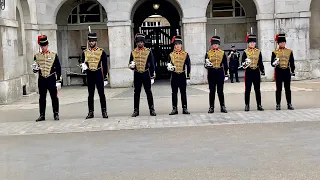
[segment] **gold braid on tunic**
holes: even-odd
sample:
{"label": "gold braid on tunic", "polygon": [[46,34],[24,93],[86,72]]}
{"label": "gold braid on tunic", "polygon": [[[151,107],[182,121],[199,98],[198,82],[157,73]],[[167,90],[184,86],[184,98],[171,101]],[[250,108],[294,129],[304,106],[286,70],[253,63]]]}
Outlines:
{"label": "gold braid on tunic", "polygon": [[259,57],[261,50],[257,49],[258,48],[251,49],[247,48],[244,52],[246,53],[247,57],[247,58],[251,60],[251,65],[250,63],[249,68],[253,69],[254,70],[258,68]]}
{"label": "gold braid on tunic", "polygon": [[137,48],[132,51],[132,53],[133,59],[136,65],[136,71],[142,73],[148,70],[147,68],[146,70],[146,66],[148,58],[148,57],[151,51],[149,50],[151,49],[145,48],[139,49]]}
{"label": "gold braid on tunic", "polygon": [[88,49],[84,50],[85,58],[85,62],[87,62],[89,67],[88,67],[90,71],[95,71],[101,68],[98,68],[101,58],[102,52],[103,54],[103,49],[101,48],[97,48],[95,49],[90,49],[92,50]]}
{"label": "gold braid on tunic", "polygon": [[214,68],[216,69],[221,68],[221,64],[224,56],[225,55],[224,51],[220,49],[216,50],[210,49],[207,53],[208,57],[210,61],[213,65],[213,69]]}
{"label": "gold braid on tunic", "polygon": [[170,55],[171,61],[176,68],[175,67],[175,72],[179,74],[184,72],[184,68],[185,62],[187,55],[188,54],[184,51],[176,52],[178,51],[174,51],[170,53]]}
{"label": "gold braid on tunic", "polygon": [[282,69],[287,69],[289,66],[289,62],[292,51],[292,50],[286,48],[284,49],[277,49],[273,51],[277,58],[279,58],[279,67]]}
{"label": "gold braid on tunic", "polygon": [[53,52],[49,52],[47,53],[39,53],[35,55],[36,57],[36,62],[39,66],[39,68],[41,72],[41,77],[42,75],[45,79],[46,78],[50,76],[55,73],[50,73],[55,60],[56,55],[57,54]]}

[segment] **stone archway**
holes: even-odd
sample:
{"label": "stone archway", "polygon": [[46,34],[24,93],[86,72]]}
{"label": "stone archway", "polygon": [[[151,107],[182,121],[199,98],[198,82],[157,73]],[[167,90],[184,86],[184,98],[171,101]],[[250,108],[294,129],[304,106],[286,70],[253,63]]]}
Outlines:
{"label": "stone archway", "polygon": [[91,31],[97,33],[98,39],[98,46],[102,48],[109,54],[109,43],[107,21],[107,14],[104,7],[96,0],[90,0],[78,2],[69,0],[64,2],[61,6],[57,12],[56,20],[57,28],[57,40],[58,54],[60,55],[61,63],[63,68],[62,75],[64,80],[64,85],[82,85],[84,76],[78,66],[82,50],[81,51],[81,46],[87,46],[87,35],[89,31],[88,27],[91,26]]}
{"label": "stone archway", "polygon": [[[215,0],[210,0],[207,9],[206,13],[207,21],[207,39],[214,35],[215,29],[217,33],[221,38],[221,48],[225,50],[230,50],[230,45],[235,45],[237,49],[241,50],[241,51],[247,47],[247,43],[245,41],[246,33],[250,33],[251,26],[254,34],[258,35],[257,20],[256,21],[257,9],[254,0],[249,1],[243,0],[220,0],[219,2],[215,2]],[[209,46],[208,41],[206,46]]]}
{"label": "stone archway", "polygon": [[[173,47],[171,43],[172,37],[178,34],[182,35],[181,21],[182,17],[182,10],[177,2],[173,0],[167,0],[163,1],[159,0],[153,1],[151,0],[137,1],[131,12],[131,20],[134,25],[133,30],[133,35],[139,32],[146,34],[147,41],[145,46],[152,50],[156,64],[156,69],[157,79],[167,79],[171,76],[166,69],[166,64],[168,60],[168,56]],[[141,24],[147,20],[150,22],[143,23],[147,25],[144,25]]]}

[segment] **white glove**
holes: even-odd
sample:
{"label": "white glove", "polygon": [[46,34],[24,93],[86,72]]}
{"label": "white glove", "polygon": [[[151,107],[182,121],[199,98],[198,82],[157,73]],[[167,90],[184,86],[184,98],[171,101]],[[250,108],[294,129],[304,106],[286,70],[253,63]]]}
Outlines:
{"label": "white glove", "polygon": [[61,89],[61,83],[60,82],[56,82],[56,85],[57,89]]}
{"label": "white glove", "polygon": [[104,86],[108,85],[108,81],[104,81]]}
{"label": "white glove", "polygon": [[88,69],[88,67],[85,63],[81,63],[80,66],[81,70],[82,68],[82,73]]}
{"label": "white glove", "polygon": [[129,65],[130,70],[131,69],[133,69],[137,66],[136,65],[135,61],[131,61]]}
{"label": "white glove", "polygon": [[227,81],[228,79],[228,77],[225,77],[224,81]]}
{"label": "white glove", "polygon": [[174,67],[171,63],[167,63],[167,70],[170,71],[174,71],[175,69],[175,65]]}
{"label": "white glove", "polygon": [[151,85],[154,84],[155,80],[154,82],[154,79],[151,79]]}
{"label": "white glove", "polygon": [[273,61],[272,65],[275,66],[279,65],[279,58],[275,58],[274,63]]}
{"label": "white glove", "polygon": [[31,66],[34,72],[35,71],[39,71],[39,66],[35,61]]}
{"label": "white glove", "polygon": [[245,62],[248,64],[251,63],[251,60],[247,58],[246,60],[245,58]]}
{"label": "white glove", "polygon": [[212,67],[213,66],[209,59],[206,59],[205,62],[205,67]]}
{"label": "white glove", "polygon": [[187,85],[190,85],[190,79],[187,79]]}

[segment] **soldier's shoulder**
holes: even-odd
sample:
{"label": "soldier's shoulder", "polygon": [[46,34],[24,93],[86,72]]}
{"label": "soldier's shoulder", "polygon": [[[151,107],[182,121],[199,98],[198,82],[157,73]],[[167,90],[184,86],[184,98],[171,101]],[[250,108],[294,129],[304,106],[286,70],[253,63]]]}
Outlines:
{"label": "soldier's shoulder", "polygon": [[221,49],[220,50],[221,53],[225,53],[225,51]]}
{"label": "soldier's shoulder", "polygon": [[286,48],[287,51],[292,52],[293,52],[293,50],[288,48]]}
{"label": "soldier's shoulder", "polygon": [[103,51],[104,51],[104,49],[99,47],[98,50]]}

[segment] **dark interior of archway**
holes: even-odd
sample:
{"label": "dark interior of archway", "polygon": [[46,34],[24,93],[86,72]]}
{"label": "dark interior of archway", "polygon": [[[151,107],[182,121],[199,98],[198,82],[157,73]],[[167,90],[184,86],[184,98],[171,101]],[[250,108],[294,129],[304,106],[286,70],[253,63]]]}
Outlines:
{"label": "dark interior of archway", "polygon": [[[140,29],[139,28],[142,24],[145,19],[152,15],[160,15],[168,20],[170,27],[143,27],[142,30],[143,31],[148,29],[149,35],[145,38],[148,39],[150,43],[146,43],[146,47],[151,48],[153,53],[156,64],[156,79],[169,79],[171,74],[167,71],[166,66],[168,59],[169,54],[171,53],[173,48],[173,44],[171,44],[171,38],[176,35],[176,31],[177,29],[181,32],[180,26],[180,22],[181,18],[179,13],[175,6],[166,0],[147,0],[138,7],[135,12],[133,17],[134,29],[134,34],[138,33]],[[160,4],[159,9],[155,10],[153,7],[153,4]],[[166,39],[160,38],[161,34],[165,36]],[[170,30],[171,31],[165,31]]]}
{"label": "dark interior of archway", "polygon": [[[167,19],[169,21],[172,30],[179,29],[180,31],[180,27],[179,23],[181,19],[181,18],[178,11],[174,5],[169,2],[165,0],[147,0],[137,8],[135,12],[133,17],[134,29],[134,33],[138,33],[139,32],[139,28],[145,19],[152,15],[156,15],[154,14],[160,15]],[[158,10],[154,10],[153,8],[153,4],[159,4],[160,6]]]}

